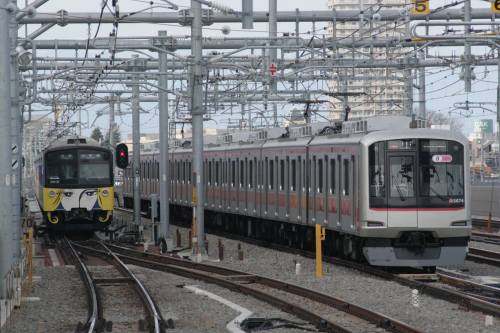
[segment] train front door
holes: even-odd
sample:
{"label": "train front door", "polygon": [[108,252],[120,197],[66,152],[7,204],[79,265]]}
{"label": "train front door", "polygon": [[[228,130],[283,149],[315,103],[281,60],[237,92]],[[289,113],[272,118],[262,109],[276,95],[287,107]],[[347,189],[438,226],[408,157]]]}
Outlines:
{"label": "train front door", "polygon": [[406,152],[395,152],[393,153],[387,153],[388,177],[387,188],[388,198],[388,227],[418,227],[416,203],[416,159],[414,153]]}

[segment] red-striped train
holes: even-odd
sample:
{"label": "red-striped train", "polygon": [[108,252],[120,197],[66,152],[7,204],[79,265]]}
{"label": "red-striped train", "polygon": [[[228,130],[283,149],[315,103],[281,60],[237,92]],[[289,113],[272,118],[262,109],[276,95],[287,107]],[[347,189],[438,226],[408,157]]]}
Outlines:
{"label": "red-striped train", "polygon": [[[227,230],[249,236],[305,248],[312,247],[314,240],[314,225],[319,224],[326,229],[325,252],[339,254],[358,260],[365,258],[370,264],[378,266],[408,266],[432,269],[438,265],[458,265],[464,262],[471,227],[469,175],[464,166],[468,165],[468,142],[464,136],[448,131],[422,128],[418,122],[406,117],[385,116],[366,120],[345,122],[340,130],[330,127],[317,132],[318,125],[280,131],[286,134],[274,139],[255,139],[223,144],[207,144],[204,151],[204,175],[206,203],[205,220],[207,228]],[[173,218],[189,218],[191,211],[192,178],[191,173],[191,147],[178,147],[169,151],[171,213]],[[159,192],[159,153],[146,153],[141,156],[141,188],[143,209],[148,209],[150,194]],[[130,168],[124,172],[123,199],[126,206],[132,207],[132,174]]]}

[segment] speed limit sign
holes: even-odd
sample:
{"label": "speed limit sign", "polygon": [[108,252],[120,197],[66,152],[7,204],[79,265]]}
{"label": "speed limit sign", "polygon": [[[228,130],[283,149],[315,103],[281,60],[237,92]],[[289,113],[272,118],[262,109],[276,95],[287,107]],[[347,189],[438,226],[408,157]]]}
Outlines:
{"label": "speed limit sign", "polygon": [[[429,0],[412,0],[412,4],[411,13],[413,15],[429,15],[430,13],[430,7]],[[500,2],[500,0],[494,0],[492,1],[496,1]]]}
{"label": "speed limit sign", "polygon": [[500,0],[492,0],[491,3],[491,11],[494,13],[500,13]]}

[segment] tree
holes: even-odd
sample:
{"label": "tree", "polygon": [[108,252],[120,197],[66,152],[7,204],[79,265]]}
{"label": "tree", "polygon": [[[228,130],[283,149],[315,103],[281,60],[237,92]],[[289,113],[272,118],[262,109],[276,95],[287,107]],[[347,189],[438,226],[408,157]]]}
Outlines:
{"label": "tree", "polygon": [[96,127],[92,132],[91,136],[90,137],[96,141],[100,143],[102,142],[104,138],[102,133],[99,127]]}
{"label": "tree", "polygon": [[[113,137],[114,145],[116,146],[121,140],[121,135],[118,125],[117,127],[115,123]],[[107,131],[103,142],[103,145],[107,146],[108,144],[109,146],[109,131]]]}
{"label": "tree", "polygon": [[447,114],[442,113],[435,111],[428,110],[426,113],[426,119],[428,126],[435,125],[449,125],[451,131],[462,132],[463,128],[463,124],[460,119],[452,118]]}

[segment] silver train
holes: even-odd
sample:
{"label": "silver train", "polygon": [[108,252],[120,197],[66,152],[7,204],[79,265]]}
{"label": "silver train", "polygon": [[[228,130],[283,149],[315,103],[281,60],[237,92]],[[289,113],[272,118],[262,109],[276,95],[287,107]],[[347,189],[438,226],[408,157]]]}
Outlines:
{"label": "silver train", "polygon": [[[419,128],[407,117],[383,117],[343,123],[342,131],[327,135],[293,136],[227,144],[207,145],[204,152],[204,174],[206,203],[205,220],[207,227],[239,232],[245,235],[304,248],[312,248],[314,241],[314,225],[319,224],[326,229],[325,252],[344,256],[356,260],[366,259],[371,265],[423,267],[432,270],[438,265],[459,265],[464,263],[471,226],[469,173],[464,171],[464,165],[468,165],[468,143],[465,137],[448,131]],[[191,166],[191,148],[178,147],[169,151],[171,213],[175,217],[190,214],[192,185]],[[156,152],[141,156],[141,189],[144,211],[148,208],[150,193],[159,193],[159,156]],[[126,206],[132,207],[132,172],[128,169],[124,172],[123,197]]]}

